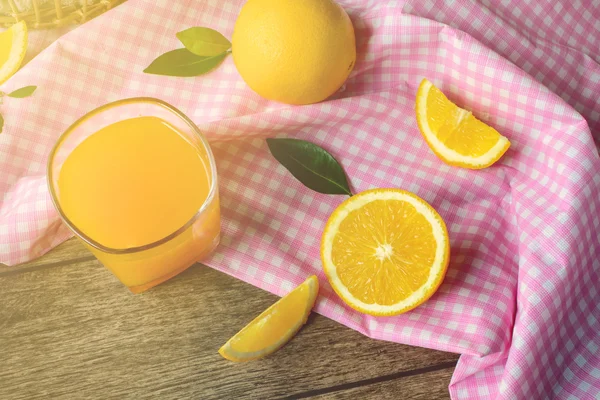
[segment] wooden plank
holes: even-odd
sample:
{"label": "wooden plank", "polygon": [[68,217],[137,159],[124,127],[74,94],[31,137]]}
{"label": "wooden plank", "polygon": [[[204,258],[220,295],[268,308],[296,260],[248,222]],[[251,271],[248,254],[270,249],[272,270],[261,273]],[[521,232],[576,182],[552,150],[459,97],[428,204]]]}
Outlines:
{"label": "wooden plank", "polygon": [[[402,377],[397,379],[387,380],[368,385],[363,385],[345,390],[336,390],[325,394],[314,396],[310,396],[311,400],[353,400],[362,399],[385,400],[410,399],[413,400],[443,400],[450,399],[448,389],[448,385],[454,368],[445,368],[443,369],[430,372]],[[303,398],[299,396],[295,398]]]}
{"label": "wooden plank", "polygon": [[76,260],[80,261],[93,259],[94,257],[90,251],[81,244],[81,242],[74,238],[72,238],[53,249],[43,256],[29,262],[14,266],[7,266],[1,263],[0,264],[0,277],[4,274],[12,274],[19,273],[22,271],[31,271],[51,267],[57,265],[66,265]]}
{"label": "wooden plank", "polygon": [[219,357],[217,350],[227,339],[277,299],[272,295],[207,267],[195,266],[171,280],[141,295],[133,295],[94,259],[0,277],[0,346],[2,350],[0,374],[0,398],[21,399],[50,398],[155,398],[168,399],[191,398],[270,398],[290,395],[456,361],[458,355],[373,340],[321,316],[313,315],[297,337],[275,354],[262,360],[243,364],[232,363]]}

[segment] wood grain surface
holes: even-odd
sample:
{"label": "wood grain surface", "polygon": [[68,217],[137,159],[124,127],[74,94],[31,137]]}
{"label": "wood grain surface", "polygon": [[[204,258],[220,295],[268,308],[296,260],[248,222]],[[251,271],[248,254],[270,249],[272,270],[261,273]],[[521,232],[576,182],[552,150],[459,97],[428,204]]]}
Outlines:
{"label": "wood grain surface", "polygon": [[78,242],[71,240],[34,262],[16,267],[0,266],[0,340],[1,346],[0,399],[238,399],[305,398],[328,399],[449,399],[447,387],[458,355],[374,340],[314,313],[307,324],[289,344],[271,356],[254,362],[238,364],[222,359],[216,351],[226,340],[276,300],[276,296],[204,266],[196,265],[173,279],[141,295],[133,295]]}
{"label": "wood grain surface", "polygon": [[453,367],[427,372],[421,370],[415,371],[416,373],[390,380],[384,380],[370,384],[357,386],[312,397],[313,400],[323,400],[327,399],[350,400],[375,399],[384,400],[394,400],[403,399],[420,400],[443,399],[448,398],[448,391],[447,386],[453,371]]}

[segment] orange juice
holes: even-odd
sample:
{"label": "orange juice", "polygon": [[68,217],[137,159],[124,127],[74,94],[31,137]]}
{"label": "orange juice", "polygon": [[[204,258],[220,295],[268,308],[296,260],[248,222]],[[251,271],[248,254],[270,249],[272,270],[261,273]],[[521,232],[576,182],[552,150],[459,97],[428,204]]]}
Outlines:
{"label": "orange juice", "polygon": [[[218,199],[213,199],[210,204],[205,205],[211,191],[212,181],[209,156],[204,148],[183,135],[173,126],[162,119],[152,116],[143,116],[118,121],[104,127],[87,137],[68,154],[58,174],[57,191],[58,202],[64,215],[83,235],[101,246],[88,246],[101,262],[134,292],[140,292],[177,274],[211,251],[217,245],[219,234],[219,218]],[[201,217],[197,215],[204,205]]]}

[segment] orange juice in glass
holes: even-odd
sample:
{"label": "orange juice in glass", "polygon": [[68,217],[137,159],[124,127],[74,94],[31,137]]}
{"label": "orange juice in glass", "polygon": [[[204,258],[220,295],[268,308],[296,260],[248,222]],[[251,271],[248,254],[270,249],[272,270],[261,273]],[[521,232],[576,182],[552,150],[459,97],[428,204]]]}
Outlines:
{"label": "orange juice in glass", "polygon": [[211,252],[218,245],[220,232],[220,213],[215,162],[208,142],[192,121],[175,108],[160,100],[148,98],[133,98],[110,103],[91,112],[73,124],[60,138],[51,153],[48,164],[48,182],[53,201],[62,219],[104,265],[125,285],[134,293],[142,292],[174,276]]}

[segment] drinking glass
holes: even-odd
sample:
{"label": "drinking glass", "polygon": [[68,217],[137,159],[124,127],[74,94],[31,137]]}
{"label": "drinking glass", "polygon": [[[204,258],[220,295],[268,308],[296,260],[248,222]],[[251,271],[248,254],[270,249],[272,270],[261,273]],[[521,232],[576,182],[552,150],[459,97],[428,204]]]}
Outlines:
{"label": "drinking glass", "polygon": [[[67,129],[58,140],[49,157],[47,174],[48,184],[53,202],[63,221],[91,252],[125,285],[134,293],[140,293],[173,277],[212,252],[219,243],[220,233],[220,213],[216,165],[208,141],[191,120],[174,107],[161,100],[150,98],[133,98],[118,101],[102,106],[86,114]],[[68,218],[61,206],[61,198],[58,181],[61,168],[69,155],[81,142],[104,127],[123,120],[143,116],[151,116],[160,118],[172,126],[197,152],[207,167],[210,187],[207,198],[194,215],[180,228],[159,240],[132,248],[110,248],[88,236]]]}

